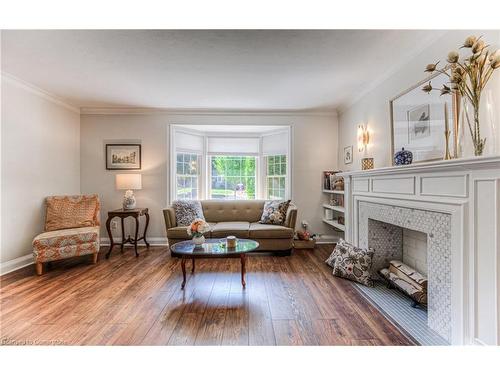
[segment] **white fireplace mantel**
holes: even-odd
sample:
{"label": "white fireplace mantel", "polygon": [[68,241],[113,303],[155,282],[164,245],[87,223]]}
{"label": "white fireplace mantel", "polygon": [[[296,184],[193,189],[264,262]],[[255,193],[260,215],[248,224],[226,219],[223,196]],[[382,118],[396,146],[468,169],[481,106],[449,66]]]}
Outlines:
{"label": "white fireplace mantel", "polygon": [[345,181],[345,206],[346,240],[358,245],[359,202],[366,202],[445,213],[451,215],[452,283],[452,331],[451,343],[456,344],[479,344],[500,345],[500,156],[496,156],[421,163],[405,166],[398,166],[361,171],[344,172],[339,174]]}

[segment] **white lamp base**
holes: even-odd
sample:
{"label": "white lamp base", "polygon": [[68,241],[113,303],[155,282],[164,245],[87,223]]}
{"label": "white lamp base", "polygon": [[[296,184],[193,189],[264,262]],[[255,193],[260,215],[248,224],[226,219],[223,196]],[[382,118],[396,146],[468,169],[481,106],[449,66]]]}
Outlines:
{"label": "white lamp base", "polygon": [[123,198],[123,209],[125,210],[134,209],[136,206],[136,200],[132,190],[127,190]]}

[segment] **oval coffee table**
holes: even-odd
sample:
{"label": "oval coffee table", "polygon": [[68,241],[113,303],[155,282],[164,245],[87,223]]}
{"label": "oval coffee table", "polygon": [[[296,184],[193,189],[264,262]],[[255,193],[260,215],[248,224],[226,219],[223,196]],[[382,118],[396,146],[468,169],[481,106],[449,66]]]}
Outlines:
{"label": "oval coffee table", "polygon": [[186,283],[186,269],[185,264],[187,259],[192,259],[192,271],[194,274],[195,266],[195,258],[228,258],[239,257],[241,260],[241,282],[244,289],[246,285],[245,280],[246,253],[253,251],[258,248],[259,243],[255,241],[246,239],[238,239],[236,247],[232,248],[228,248],[226,245],[225,239],[207,239],[205,243],[200,246],[196,246],[191,240],[179,242],[171,246],[171,252],[181,257],[181,265],[183,276],[183,281],[180,287],[183,289]]}

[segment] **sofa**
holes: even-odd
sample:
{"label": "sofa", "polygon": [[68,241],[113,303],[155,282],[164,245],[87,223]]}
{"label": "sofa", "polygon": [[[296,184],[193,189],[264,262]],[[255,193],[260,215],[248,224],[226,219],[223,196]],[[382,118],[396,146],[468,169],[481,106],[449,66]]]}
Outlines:
{"label": "sofa", "polygon": [[92,263],[97,263],[100,243],[99,233],[100,219],[100,202],[97,195],[76,195],[74,196],[51,196],[46,198],[45,203],[46,208],[45,231],[34,238],[32,243],[35,266],[37,275],[43,274],[43,264],[58,260],[92,254]]}
{"label": "sofa", "polygon": [[[204,234],[206,238],[224,238],[231,235],[241,238],[256,240],[260,245],[256,251],[268,251],[283,255],[290,255],[293,243],[297,214],[297,207],[291,203],[288,209],[284,225],[259,224],[264,208],[265,200],[200,200],[205,219],[210,226],[210,231]],[[169,246],[192,238],[187,234],[187,227],[177,225],[174,207],[169,207],[163,210]]]}

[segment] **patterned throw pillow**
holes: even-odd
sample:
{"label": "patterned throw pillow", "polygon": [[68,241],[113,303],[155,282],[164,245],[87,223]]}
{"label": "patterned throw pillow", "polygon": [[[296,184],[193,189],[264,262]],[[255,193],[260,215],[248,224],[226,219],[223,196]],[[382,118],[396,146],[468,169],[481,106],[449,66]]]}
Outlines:
{"label": "patterned throw pillow", "polygon": [[178,226],[189,226],[193,220],[197,219],[201,219],[205,221],[205,219],[202,208],[201,202],[192,200],[175,200],[172,205],[174,209]]}
{"label": "patterned throw pillow", "polygon": [[79,195],[77,196],[51,196],[46,198],[46,212],[45,231],[50,231],[74,228],[94,226],[99,225],[99,200],[97,195]]}
{"label": "patterned throw pillow", "polygon": [[283,225],[285,221],[288,208],[290,203],[290,199],[286,201],[267,201],[264,206],[263,213],[259,222],[262,224]]}
{"label": "patterned throw pillow", "polygon": [[348,243],[341,239],[337,244],[335,250],[336,255],[334,263],[333,275],[348,279],[362,284],[368,286],[373,286],[373,282],[371,278],[371,269],[374,250],[370,248],[368,249],[364,249],[356,247]]}
{"label": "patterned throw pillow", "polygon": [[325,260],[325,263],[331,267],[334,268],[335,266],[335,262],[338,254],[337,249],[337,245],[333,250],[329,257]]}

